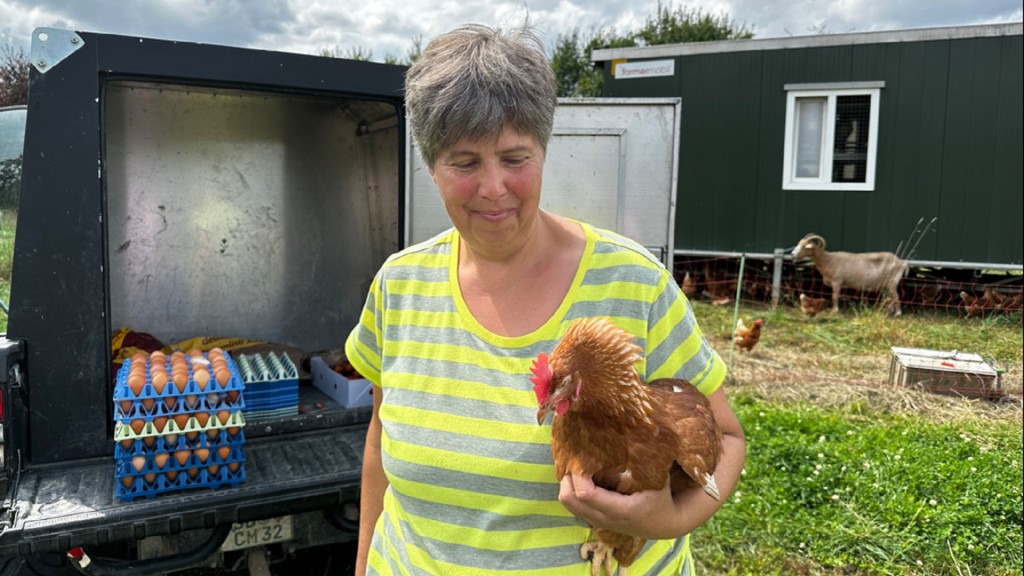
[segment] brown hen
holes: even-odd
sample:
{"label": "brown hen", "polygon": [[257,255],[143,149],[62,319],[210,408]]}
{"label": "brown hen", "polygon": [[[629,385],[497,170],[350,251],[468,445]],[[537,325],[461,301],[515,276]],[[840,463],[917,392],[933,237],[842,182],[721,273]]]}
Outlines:
{"label": "brown hen", "polygon": [[[673,490],[700,485],[714,499],[720,498],[713,474],[722,452],[722,436],[706,397],[686,380],[660,379],[645,384],[635,369],[641,350],[632,336],[605,318],[587,318],[573,321],[549,357],[542,352],[534,363],[532,382],[538,399],[538,424],[552,412],[551,449],[558,481],[571,472],[591,476],[596,486],[626,494],[663,488],[669,479]],[[591,561],[591,574],[612,573],[612,557],[618,562],[620,576],[624,575],[643,547],[646,540],[604,529],[593,529],[592,540],[581,547],[581,557]]]}
{"label": "brown hen", "polygon": [[748,328],[741,318],[737,322],[737,326],[734,335],[734,343],[739,348],[750,352],[756,346],[760,339],[762,327],[764,324],[764,319],[756,319]]}
{"label": "brown hen", "polygon": [[799,296],[801,311],[810,318],[812,318],[819,314],[825,309],[829,302],[828,298],[817,298],[808,296],[802,292]]}

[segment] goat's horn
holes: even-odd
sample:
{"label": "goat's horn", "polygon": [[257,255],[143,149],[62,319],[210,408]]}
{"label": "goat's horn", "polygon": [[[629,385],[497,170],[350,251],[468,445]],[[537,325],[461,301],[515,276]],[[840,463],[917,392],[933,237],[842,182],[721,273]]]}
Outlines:
{"label": "goat's horn", "polygon": [[803,241],[818,241],[820,244],[822,250],[825,250],[826,246],[826,242],[824,238],[817,234],[811,234],[806,235]]}

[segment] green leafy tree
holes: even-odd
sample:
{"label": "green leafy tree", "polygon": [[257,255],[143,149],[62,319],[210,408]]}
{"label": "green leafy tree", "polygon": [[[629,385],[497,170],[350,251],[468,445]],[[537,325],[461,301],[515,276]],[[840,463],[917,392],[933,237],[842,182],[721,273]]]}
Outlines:
{"label": "green leafy tree", "polygon": [[591,64],[591,54],[595,49],[622,48],[677,43],[743,39],[753,38],[753,31],[744,24],[736,24],[727,14],[713,15],[697,9],[658,3],[657,14],[648,18],[641,29],[620,35],[613,30],[598,30],[584,36],[577,29],[568,34],[558,36],[550,61],[556,76],[559,97],[597,97],[602,93],[603,77],[600,70],[595,70]]}
{"label": "green leafy tree", "polygon": [[27,104],[28,98],[29,72],[29,61],[23,49],[16,49],[10,45],[5,45],[2,51],[2,59],[0,59],[0,107]]}
{"label": "green leafy tree", "polygon": [[702,10],[681,6],[663,5],[659,2],[656,16],[648,18],[644,26],[632,36],[638,46],[648,46],[679,43],[746,39],[753,38],[753,32],[744,24],[738,25],[726,14],[713,15]]}

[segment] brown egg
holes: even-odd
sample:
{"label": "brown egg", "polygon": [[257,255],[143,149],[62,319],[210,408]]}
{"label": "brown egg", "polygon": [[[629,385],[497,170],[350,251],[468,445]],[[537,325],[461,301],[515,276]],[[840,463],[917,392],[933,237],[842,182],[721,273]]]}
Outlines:
{"label": "brown egg", "polygon": [[167,406],[168,410],[173,410],[177,403],[177,397],[172,396],[168,396],[164,398],[164,404]]}
{"label": "brown egg", "polygon": [[228,410],[221,410],[217,412],[217,417],[222,425],[226,425],[231,417],[231,412]]}
{"label": "brown egg", "polygon": [[146,398],[141,400],[142,405],[147,414],[151,412],[155,404],[155,398]]}
{"label": "brown egg", "polygon": [[201,448],[194,451],[195,454],[202,463],[206,463],[209,458],[210,454],[210,450],[205,448]]}
{"label": "brown egg", "polygon": [[232,462],[227,464],[228,469],[232,472],[236,472],[240,467],[241,462]]}
{"label": "brown egg", "polygon": [[144,480],[149,484],[153,484],[156,478],[156,474],[154,473],[148,473],[143,475]]}
{"label": "brown egg", "polygon": [[121,477],[121,482],[125,487],[130,489],[131,488],[134,481],[134,477],[130,476],[126,476],[122,478]]}
{"label": "brown egg", "polygon": [[223,349],[219,347],[213,347],[209,352],[209,356],[212,358],[216,356],[217,357],[223,357],[225,353]]}
{"label": "brown egg", "polygon": [[231,449],[229,446],[222,446],[217,449],[217,454],[221,461],[226,461],[230,457]]}
{"label": "brown egg", "polygon": [[134,419],[130,421],[129,425],[132,431],[137,435],[141,434],[146,424],[145,420],[141,419]]}
{"label": "brown egg", "polygon": [[165,453],[158,453],[153,456],[154,463],[158,469],[162,469],[166,466],[169,459],[169,454]]}
{"label": "brown egg", "polygon": [[205,389],[210,379],[210,375],[206,368],[197,368],[193,374],[193,378],[201,391]]}
{"label": "brown egg", "polygon": [[141,374],[136,372],[130,374],[127,380],[128,385],[136,397],[141,393],[146,381],[144,373]]}
{"label": "brown egg", "polygon": [[133,365],[139,363],[144,364],[148,361],[149,355],[142,351],[138,351],[133,354],[130,358]]}
{"label": "brown egg", "polygon": [[178,471],[176,470],[168,470],[165,474],[166,478],[171,482],[174,482],[178,475]]}
{"label": "brown egg", "polygon": [[162,394],[166,385],[168,381],[168,374],[164,371],[154,371],[152,375],[152,383],[155,390],[157,394]]}
{"label": "brown egg", "polygon": [[211,415],[206,412],[196,412],[194,416],[200,427],[205,428],[209,420]]}
{"label": "brown egg", "polygon": [[178,434],[168,434],[163,437],[165,445],[169,447],[176,445],[178,438]]}
{"label": "brown egg", "polygon": [[188,432],[185,434],[186,438],[190,441],[195,441],[199,434],[199,433],[194,431],[192,432]]}
{"label": "brown egg", "polygon": [[138,456],[131,459],[131,464],[136,472],[140,472],[145,466],[146,462],[146,458],[142,456]]}
{"label": "brown egg", "polygon": [[216,379],[221,386],[226,386],[231,378],[231,374],[230,370],[226,367],[219,367],[215,369],[214,375]]}
{"label": "brown egg", "polygon": [[165,426],[168,420],[167,417],[162,416],[160,417],[154,417],[153,421],[153,425],[157,432],[158,433],[162,433]]}
{"label": "brown egg", "polygon": [[211,429],[207,431],[207,437],[211,440],[215,440],[218,438],[220,431],[219,429]]}
{"label": "brown egg", "polygon": [[161,350],[155,350],[150,355],[150,360],[166,360],[166,354]]}
{"label": "brown egg", "polygon": [[155,437],[153,436],[147,436],[142,438],[143,443],[146,447],[150,447],[154,446],[155,442]]}
{"label": "brown egg", "polygon": [[188,351],[188,356],[193,357],[201,357],[203,356],[203,352],[199,349],[195,347],[194,347]]}
{"label": "brown egg", "polygon": [[198,402],[198,395],[193,394],[189,394],[184,397],[186,404],[190,408],[195,408]]}
{"label": "brown egg", "polygon": [[238,434],[240,430],[240,427],[235,426],[237,427],[231,427],[227,428],[227,431],[230,436],[234,436]]}
{"label": "brown egg", "polygon": [[231,390],[226,392],[226,398],[231,405],[235,404],[238,398],[239,394],[239,390]]}
{"label": "brown egg", "polygon": [[198,467],[191,467],[186,470],[187,474],[188,472],[189,477],[194,478],[198,475],[199,471],[200,471]]}
{"label": "brown egg", "polygon": [[127,415],[131,413],[133,402],[129,400],[125,400],[120,402],[119,406],[120,406],[122,414]]}
{"label": "brown egg", "polygon": [[219,471],[220,467],[219,465],[209,465],[207,468],[208,472],[210,476],[216,476],[217,472]]}
{"label": "brown egg", "polygon": [[189,450],[179,450],[174,453],[175,458],[180,466],[184,466],[187,462],[192,452]]}
{"label": "brown egg", "polygon": [[131,450],[132,445],[134,444],[134,440],[132,439],[125,439],[120,441],[121,446],[125,450]]}
{"label": "brown egg", "polygon": [[178,392],[183,393],[186,387],[188,381],[188,377],[187,372],[178,372],[173,374],[172,379]]}
{"label": "brown egg", "polygon": [[172,417],[179,431],[184,430],[190,418],[190,415],[186,413],[176,415]]}

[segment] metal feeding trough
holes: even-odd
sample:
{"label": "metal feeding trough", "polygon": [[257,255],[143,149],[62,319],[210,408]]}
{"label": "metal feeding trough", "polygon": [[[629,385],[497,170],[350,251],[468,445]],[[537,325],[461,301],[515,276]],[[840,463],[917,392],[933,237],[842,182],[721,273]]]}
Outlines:
{"label": "metal feeding trough", "polygon": [[944,351],[915,348],[891,347],[892,356],[889,378],[890,384],[899,385],[941,394],[974,398],[997,399],[1001,397],[999,382],[999,373],[983,358],[977,354],[955,351]]}

